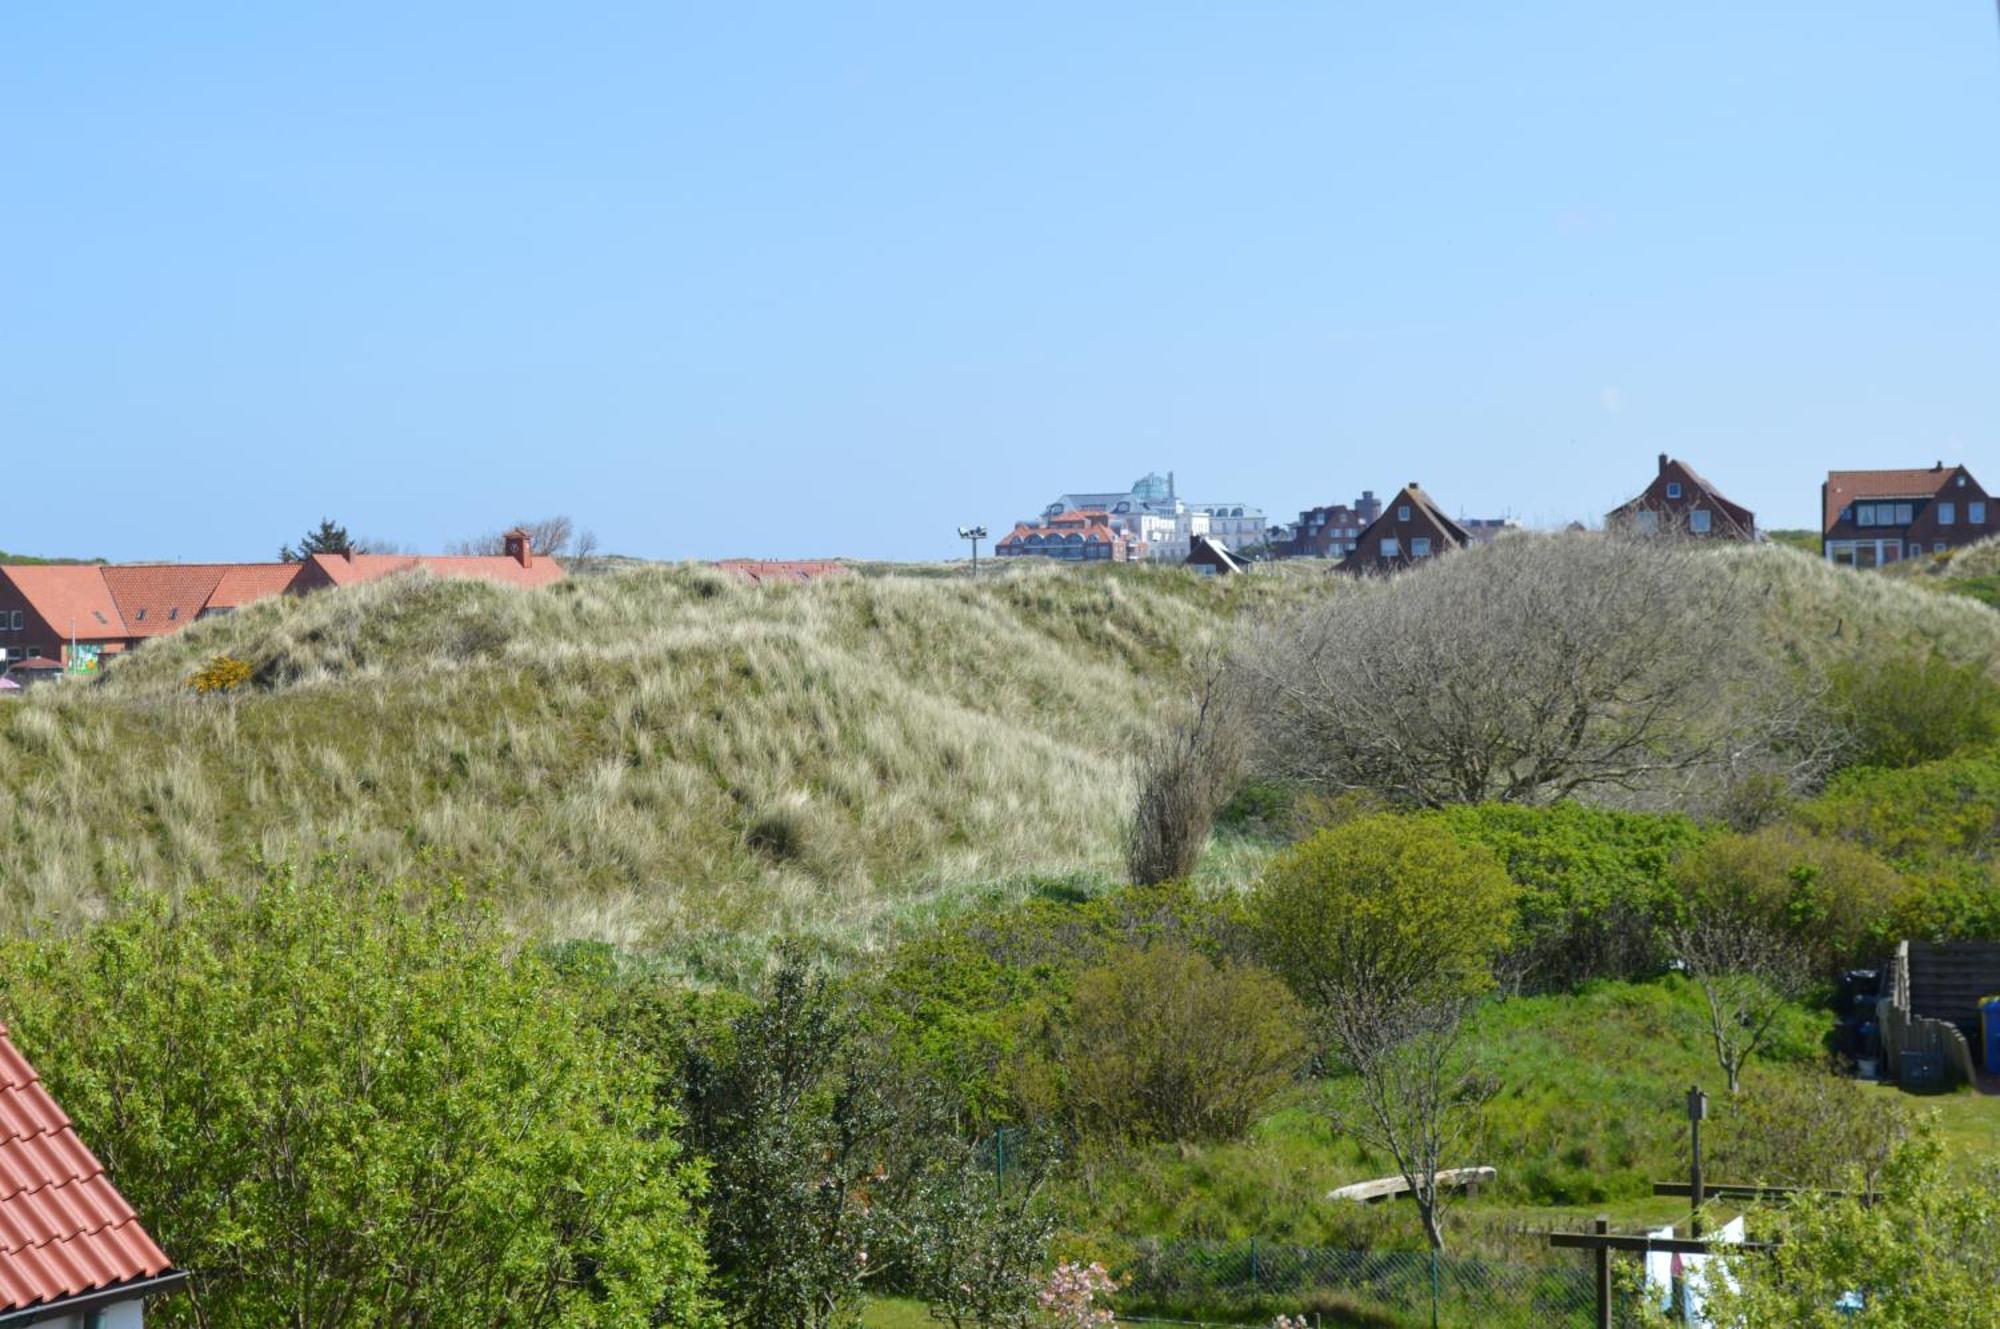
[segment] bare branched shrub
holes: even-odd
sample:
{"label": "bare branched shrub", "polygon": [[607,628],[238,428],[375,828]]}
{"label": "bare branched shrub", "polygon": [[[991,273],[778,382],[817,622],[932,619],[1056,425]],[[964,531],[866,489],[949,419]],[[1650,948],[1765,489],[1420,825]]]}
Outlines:
{"label": "bare branched shrub", "polygon": [[1812,696],[1762,640],[1759,596],[1731,562],[1693,541],[1577,535],[1514,537],[1323,601],[1276,623],[1242,658],[1241,670],[1252,682],[1258,747],[1280,774],[1325,790],[1370,790],[1421,807],[1490,801],[1541,802],[1585,794],[1627,802],[1688,806],[1717,798],[1749,771],[1776,770],[1787,780],[1814,778],[1826,763],[1801,721]]}
{"label": "bare branched shrub", "polygon": [[1137,804],[1127,836],[1126,862],[1131,881],[1142,884],[1184,879],[1194,871],[1217,814],[1236,789],[1245,764],[1247,737],[1238,702],[1225,669],[1218,661],[1202,667],[1188,702],[1140,746],[1137,758]]}
{"label": "bare branched shrub", "polygon": [[1725,1074],[1731,1094],[1739,1092],[1744,1065],[1766,1041],[1787,1005],[1803,998],[1812,987],[1812,963],[1806,950],[1776,921],[1713,891],[1691,902],[1686,917],[1669,929],[1669,945],[1705,998],[1707,1029],[1719,1067]]}
{"label": "bare branched shrub", "polygon": [[[559,514],[538,520],[518,522],[508,529],[521,529],[529,535],[535,552],[553,557],[573,556],[586,559],[595,553],[597,546],[595,534],[579,530],[569,516]],[[496,556],[506,553],[506,531],[498,531],[451,544],[447,552],[457,555]]]}

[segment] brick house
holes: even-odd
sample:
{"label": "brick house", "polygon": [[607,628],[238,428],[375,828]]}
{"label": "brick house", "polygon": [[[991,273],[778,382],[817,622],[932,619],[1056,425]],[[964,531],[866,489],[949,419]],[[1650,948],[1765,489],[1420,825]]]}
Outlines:
{"label": "brick house", "polygon": [[1304,558],[1343,558],[1352,550],[1362,531],[1381,514],[1382,506],[1372,491],[1364,491],[1353,504],[1334,504],[1301,511],[1298,521],[1291,529],[1289,540],[1276,548],[1277,556]]}
{"label": "brick house", "polygon": [[187,1280],[155,1242],[43,1085],[37,1072],[13,1045],[5,1025],[0,1023],[0,1325],[37,1324],[49,1329],[101,1326],[105,1329],[142,1329],[146,1299],[180,1288]]}
{"label": "brick house", "polygon": [[1688,464],[1661,453],[1658,457],[1658,472],[1643,492],[1606,515],[1605,527],[1644,535],[1666,531],[1701,537],[1749,541],[1756,539],[1755,513],[1730,500]]}
{"label": "brick house", "polygon": [[1080,509],[1050,515],[1040,524],[1021,523],[994,545],[997,558],[1044,557],[1067,561],[1132,561],[1145,556],[1146,545],[1124,530],[1114,528],[1105,510]]}
{"label": "brick house", "polygon": [[51,659],[77,675],[95,672],[106,658],[129,651],[150,638],[175,632],[198,620],[227,613],[263,598],[357,584],[420,568],[434,576],[471,578],[524,587],[545,585],[566,575],[559,561],[535,554],[526,532],[509,532],[504,554],[488,556],[438,556],[318,554],[298,563],[109,565],[0,565],[0,662]]}
{"label": "brick house", "polygon": [[1866,568],[1927,554],[1943,553],[2000,533],[1988,494],[1963,465],[1947,466],[1940,461],[1927,470],[1830,471],[1822,490],[1822,552],[1828,562]]}
{"label": "brick house", "polygon": [[1472,536],[1458,523],[1446,515],[1414,480],[1396,494],[1373,522],[1363,529],[1337,570],[1344,572],[1359,573],[1392,571],[1470,544]]}

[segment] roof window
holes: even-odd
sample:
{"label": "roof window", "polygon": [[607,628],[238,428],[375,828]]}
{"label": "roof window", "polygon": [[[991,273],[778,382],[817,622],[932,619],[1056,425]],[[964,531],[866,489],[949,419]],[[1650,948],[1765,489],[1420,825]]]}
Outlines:
{"label": "roof window", "polygon": [[178,606],[169,608],[168,621],[177,620],[178,614]]}
{"label": "roof window", "polygon": [[93,615],[99,623],[108,625],[108,620],[101,610],[92,610]]}
{"label": "roof window", "polygon": [[141,608],[136,611],[135,617],[136,621],[144,621],[146,617],[147,611],[145,608]]}

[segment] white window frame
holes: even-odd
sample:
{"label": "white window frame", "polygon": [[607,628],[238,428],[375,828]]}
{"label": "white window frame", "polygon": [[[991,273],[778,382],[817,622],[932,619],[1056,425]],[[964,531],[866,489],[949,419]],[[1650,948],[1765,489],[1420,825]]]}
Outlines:
{"label": "white window frame", "polygon": [[1380,556],[1384,558],[1396,558],[1401,556],[1401,548],[1400,541],[1394,537],[1386,537],[1381,540],[1379,549]]}
{"label": "white window frame", "polygon": [[1986,503],[1981,500],[1972,500],[1967,502],[1967,524],[1982,525],[1986,524]]}
{"label": "white window frame", "polygon": [[1682,497],[1682,485],[1678,482],[1669,482],[1666,487],[1666,497],[1669,499],[1678,499]]}
{"label": "white window frame", "polygon": [[1429,537],[1413,537],[1410,542],[1410,554],[1414,558],[1430,557],[1431,550]]}
{"label": "white window frame", "polygon": [[1956,511],[1955,504],[1949,501],[1941,501],[1938,506],[1937,524],[1941,526],[1949,526],[1956,524]]}
{"label": "white window frame", "polygon": [[1712,530],[1712,516],[1708,509],[1696,508],[1689,511],[1689,530],[1695,534],[1706,534]]}
{"label": "white window frame", "polygon": [[1411,520],[1411,509],[1410,505],[1399,505],[1397,521],[1405,522]]}

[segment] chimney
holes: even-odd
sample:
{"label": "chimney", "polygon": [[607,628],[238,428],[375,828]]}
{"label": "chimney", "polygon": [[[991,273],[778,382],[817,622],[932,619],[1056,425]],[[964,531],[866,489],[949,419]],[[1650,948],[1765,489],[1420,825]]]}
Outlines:
{"label": "chimney", "polygon": [[355,558],[355,548],[351,542],[341,549],[342,557],[350,564],[354,562]]}
{"label": "chimney", "polygon": [[532,539],[528,532],[518,527],[506,533],[502,540],[505,556],[514,558],[524,567],[531,567],[533,563]]}
{"label": "chimney", "polygon": [[1175,474],[1171,469],[1167,476],[1168,488],[1168,496],[1170,503],[1174,502],[1176,497]]}
{"label": "chimney", "polygon": [[1668,454],[1663,452],[1658,455],[1658,465],[1660,474],[1664,475],[1667,469],[1669,461]]}

